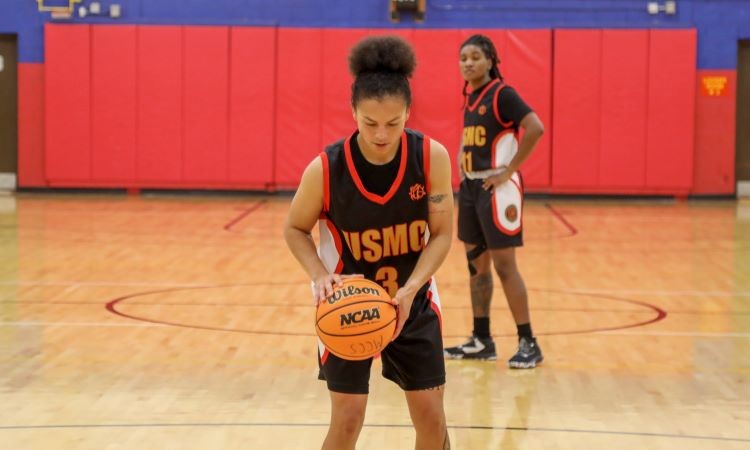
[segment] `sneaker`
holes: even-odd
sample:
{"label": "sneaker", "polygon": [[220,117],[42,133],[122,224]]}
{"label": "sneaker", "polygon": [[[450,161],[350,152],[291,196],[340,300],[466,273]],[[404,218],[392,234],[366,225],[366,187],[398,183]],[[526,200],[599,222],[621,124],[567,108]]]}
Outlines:
{"label": "sneaker", "polygon": [[543,362],[543,356],[540,348],[537,344],[535,338],[529,339],[523,337],[519,339],[519,345],[518,350],[515,355],[509,359],[508,363],[510,368],[519,369],[527,369],[536,367],[537,364]]}
{"label": "sneaker", "polygon": [[495,348],[495,343],[491,337],[485,338],[480,338],[473,334],[466,342],[458,346],[450,347],[444,349],[444,357],[451,359],[463,359],[486,360],[496,360],[497,356]]}

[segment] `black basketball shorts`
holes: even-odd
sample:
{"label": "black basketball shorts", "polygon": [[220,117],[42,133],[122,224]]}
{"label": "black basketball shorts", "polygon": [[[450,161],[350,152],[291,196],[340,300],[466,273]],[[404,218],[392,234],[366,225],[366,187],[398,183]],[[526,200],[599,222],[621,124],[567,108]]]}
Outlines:
{"label": "black basketball shorts", "polygon": [[523,181],[520,172],[516,172],[508,182],[489,191],[482,188],[483,180],[474,180],[464,179],[459,188],[458,221],[458,238],[465,243],[479,245],[485,244],[489,249],[497,249],[523,246],[522,210],[523,206]]}

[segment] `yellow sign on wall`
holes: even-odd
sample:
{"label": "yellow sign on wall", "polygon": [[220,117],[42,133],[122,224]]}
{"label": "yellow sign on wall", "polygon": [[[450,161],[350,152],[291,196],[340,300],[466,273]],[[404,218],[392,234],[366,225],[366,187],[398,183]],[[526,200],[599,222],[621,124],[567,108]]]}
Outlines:
{"label": "yellow sign on wall", "polygon": [[45,0],[37,0],[38,8],[39,12],[63,12],[72,13],[76,3],[81,3],[82,0],[68,0],[67,6],[63,5],[57,5],[53,6],[49,5],[45,5]]}
{"label": "yellow sign on wall", "polygon": [[726,88],[728,80],[726,76],[701,76],[701,92],[706,96],[726,96]]}

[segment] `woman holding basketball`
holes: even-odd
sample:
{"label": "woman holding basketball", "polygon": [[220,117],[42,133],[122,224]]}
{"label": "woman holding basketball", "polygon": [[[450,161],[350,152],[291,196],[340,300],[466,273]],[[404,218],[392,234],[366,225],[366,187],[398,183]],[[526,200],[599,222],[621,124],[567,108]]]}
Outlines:
{"label": "woman holding basketball", "polygon": [[[358,128],[351,136],[329,146],[307,166],[292,203],[285,228],[285,238],[290,249],[313,281],[315,300],[322,301],[346,275],[359,274],[382,285],[389,292],[398,308],[398,322],[393,340],[381,353],[383,376],[399,385],[404,391],[416,434],[416,449],[449,449],[443,402],[445,369],[443,360],[439,300],[432,276],[445,258],[451,244],[453,203],[450,179],[450,160],[444,146],[420,133],[405,128],[411,102],[409,80],[416,64],[413,49],[402,39],[390,36],[365,38],[354,47],[349,58],[349,68],[355,78],[352,88],[352,112]],[[322,449],[353,449],[363,424],[367,399],[372,358],[362,361],[351,361],[338,358],[319,345],[320,378],[326,381],[331,396],[332,418]],[[317,222],[320,230],[320,247],[317,252],[310,233]]]}
{"label": "woman holding basketball", "polygon": [[[493,42],[484,35],[472,35],[460,47],[460,68],[465,81],[464,88],[465,104],[462,148],[459,155],[461,179],[459,194],[458,237],[465,245],[470,275],[470,289],[474,321],[473,335],[464,344],[444,349],[447,358],[495,360],[497,356],[494,342],[490,332],[490,306],[493,289],[492,263],[499,277],[516,324],[519,341],[518,350],[508,361],[510,368],[532,368],[542,361],[542,354],[531,329],[526,287],[516,265],[515,248],[522,246],[522,224],[523,184],[519,168],[530,154],[543,133],[543,125],[538,117],[512,88],[505,84],[498,68],[499,60]],[[524,130],[523,138],[518,142],[519,128]],[[467,95],[466,86],[471,86],[471,93]]]}

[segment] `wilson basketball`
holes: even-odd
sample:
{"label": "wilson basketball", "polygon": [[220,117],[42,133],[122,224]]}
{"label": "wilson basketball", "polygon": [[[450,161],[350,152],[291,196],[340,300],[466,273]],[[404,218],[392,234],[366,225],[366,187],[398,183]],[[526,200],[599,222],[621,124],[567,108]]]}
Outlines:
{"label": "wilson basketball", "polygon": [[330,352],[341,358],[349,360],[363,360],[371,357],[383,350],[394,334],[397,322],[396,308],[391,302],[391,298],[382,286],[370,280],[359,278],[344,280],[341,287],[334,287],[333,293],[318,305],[316,317],[316,332],[323,343]]}

